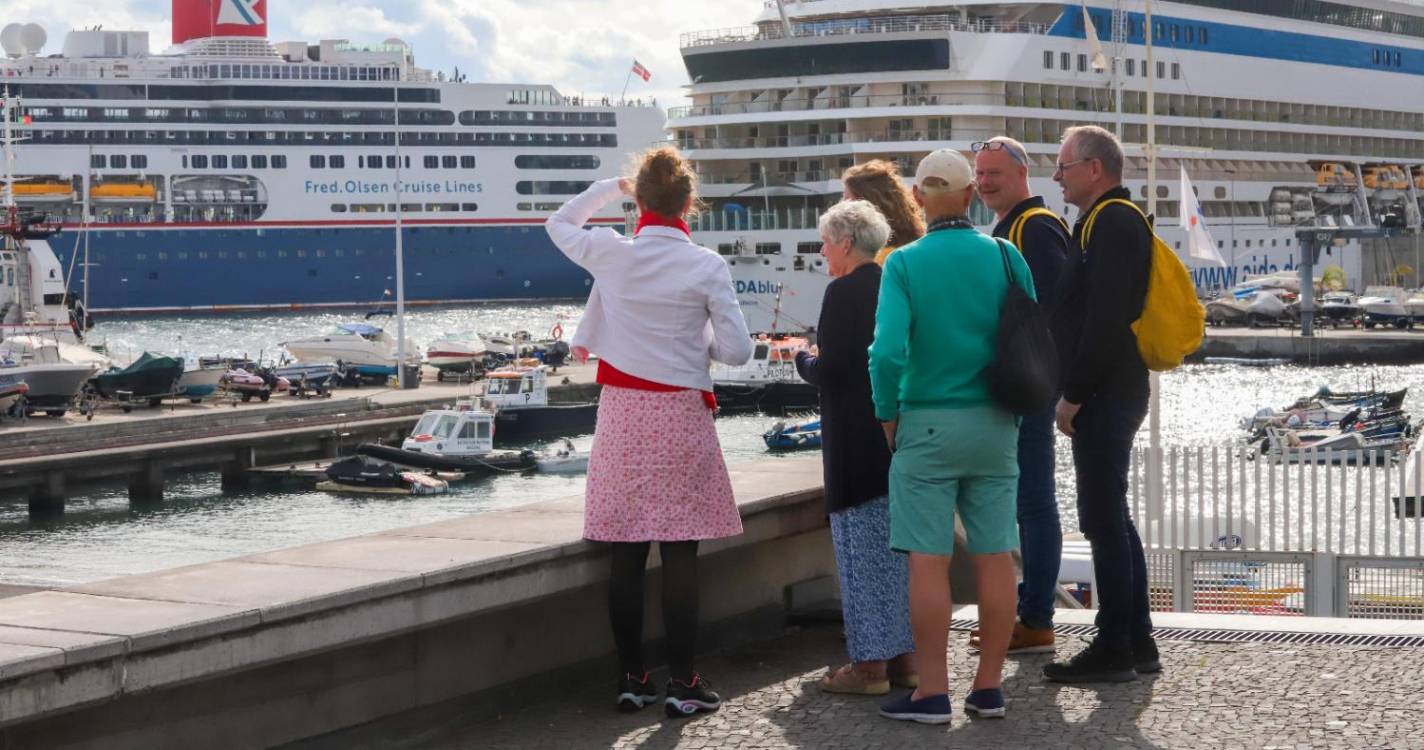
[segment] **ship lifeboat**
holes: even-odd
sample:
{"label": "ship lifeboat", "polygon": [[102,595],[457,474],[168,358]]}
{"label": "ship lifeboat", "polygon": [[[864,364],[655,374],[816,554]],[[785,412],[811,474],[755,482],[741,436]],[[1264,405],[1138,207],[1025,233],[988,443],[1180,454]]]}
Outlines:
{"label": "ship lifeboat", "polygon": [[1318,190],[1346,192],[1355,190],[1357,185],[1354,171],[1342,163],[1324,163],[1319,166],[1316,177]]}
{"label": "ship lifeboat", "polygon": [[156,186],[150,183],[110,182],[93,185],[90,191],[91,200],[98,202],[151,202],[156,200],[157,196]]}
{"label": "ship lifeboat", "polygon": [[13,186],[14,196],[17,201],[52,201],[73,200],[75,192],[72,185],[66,182],[47,181],[39,182],[16,182]]}

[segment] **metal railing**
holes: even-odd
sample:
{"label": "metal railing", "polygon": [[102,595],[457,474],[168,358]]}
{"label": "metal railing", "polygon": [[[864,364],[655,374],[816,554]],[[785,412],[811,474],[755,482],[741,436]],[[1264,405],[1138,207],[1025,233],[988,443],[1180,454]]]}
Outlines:
{"label": "metal railing", "polygon": [[1269,615],[1424,619],[1424,499],[1417,488],[1424,487],[1424,460],[1405,452],[1300,450],[1287,456],[1259,455],[1241,445],[1170,448],[1162,454],[1160,495],[1149,492],[1149,452],[1135,450],[1129,474],[1129,507],[1143,542],[1149,570],[1149,595],[1154,610]]}
{"label": "metal railing", "polygon": [[1135,451],[1130,476],[1129,502],[1134,520],[1138,523],[1146,549],[1234,549],[1395,556],[1424,556],[1424,524],[1420,520],[1420,498],[1403,497],[1424,483],[1424,461],[1407,453],[1405,461],[1391,451],[1299,451],[1289,461],[1270,456],[1259,457],[1243,446],[1200,446],[1163,450],[1161,501],[1149,502],[1146,450]]}
{"label": "metal railing", "polygon": [[954,136],[963,137],[965,133],[973,133],[977,136],[989,131],[971,131],[955,129],[952,134],[949,128],[936,129],[899,129],[879,131],[789,135],[779,136],[741,136],[706,138],[680,138],[677,143],[683,150],[712,149],[784,148],[838,145],[857,143],[934,142],[950,141]]}
{"label": "metal railing", "polygon": [[[805,209],[794,209],[734,211],[711,211],[700,214],[690,220],[689,225],[693,232],[727,232],[793,230],[816,230],[822,210],[809,208]],[[744,199],[749,203],[759,203],[761,198],[748,196]]]}
{"label": "metal railing", "polygon": [[[1020,22],[1007,22],[990,19],[963,21],[946,14],[872,17],[838,20],[808,21],[796,21],[792,23],[791,38],[931,32],[946,32],[1046,34],[1049,26],[1043,24]],[[789,38],[780,23],[766,23],[758,26],[745,26],[695,31],[682,34],[679,41],[680,48],[685,49],[707,46]]]}
{"label": "metal railing", "polygon": [[680,106],[667,109],[668,119],[721,115],[732,115],[795,111],[811,111],[879,107],[905,107],[969,105],[1004,105],[1004,95],[957,93],[925,93],[919,94],[832,95],[811,97],[787,98],[776,101],[729,102],[716,104]]}

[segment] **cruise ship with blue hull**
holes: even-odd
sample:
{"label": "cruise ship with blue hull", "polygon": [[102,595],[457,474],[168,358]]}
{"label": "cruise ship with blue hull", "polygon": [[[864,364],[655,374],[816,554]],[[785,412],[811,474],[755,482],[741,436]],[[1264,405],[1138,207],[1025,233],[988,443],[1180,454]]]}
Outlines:
{"label": "cruise ship with blue hull", "polygon": [[[405,295],[412,304],[586,297],[593,280],[554,248],[541,225],[560,205],[595,180],[619,174],[633,154],[665,139],[663,114],[654,105],[561,95],[552,85],[473,83],[416,67],[410,47],[396,38],[365,48],[343,41],[268,42],[266,0],[173,0],[173,47],[152,55],[147,32],[96,29],[69,31],[60,54],[45,53],[46,34],[35,24],[5,26],[0,81],[19,102],[8,112],[23,140],[17,148],[17,201],[26,213],[45,215],[64,230],[49,240],[76,299],[86,299],[90,311],[157,312],[365,305],[392,297],[396,288],[395,233],[398,219],[402,227]],[[612,205],[592,222],[622,227],[631,206]]]}

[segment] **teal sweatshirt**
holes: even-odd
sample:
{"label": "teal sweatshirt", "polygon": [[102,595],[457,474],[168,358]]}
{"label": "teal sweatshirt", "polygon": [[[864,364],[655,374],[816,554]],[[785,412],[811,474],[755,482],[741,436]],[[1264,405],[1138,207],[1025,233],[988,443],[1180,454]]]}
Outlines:
{"label": "teal sweatshirt", "polygon": [[[985,371],[993,359],[1001,305],[1009,285],[998,244],[990,237],[968,227],[936,230],[891,254],[886,261],[879,294],[874,341],[869,349],[869,367],[876,417],[889,422],[901,411],[930,408],[967,408],[991,403]],[[1015,282],[1031,296],[1035,295],[1031,273],[1021,254],[1005,241]]]}

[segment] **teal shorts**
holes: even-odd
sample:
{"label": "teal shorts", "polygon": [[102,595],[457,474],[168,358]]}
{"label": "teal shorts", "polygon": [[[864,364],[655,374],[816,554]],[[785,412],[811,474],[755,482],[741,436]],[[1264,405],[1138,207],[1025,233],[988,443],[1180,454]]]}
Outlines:
{"label": "teal shorts", "polygon": [[964,526],[969,554],[987,554],[1011,551],[1019,546],[1016,508],[1018,487],[1017,420],[1012,414],[992,406],[957,409],[920,409],[901,412],[889,480],[892,548],[898,551],[950,556],[954,550],[956,512]]}

